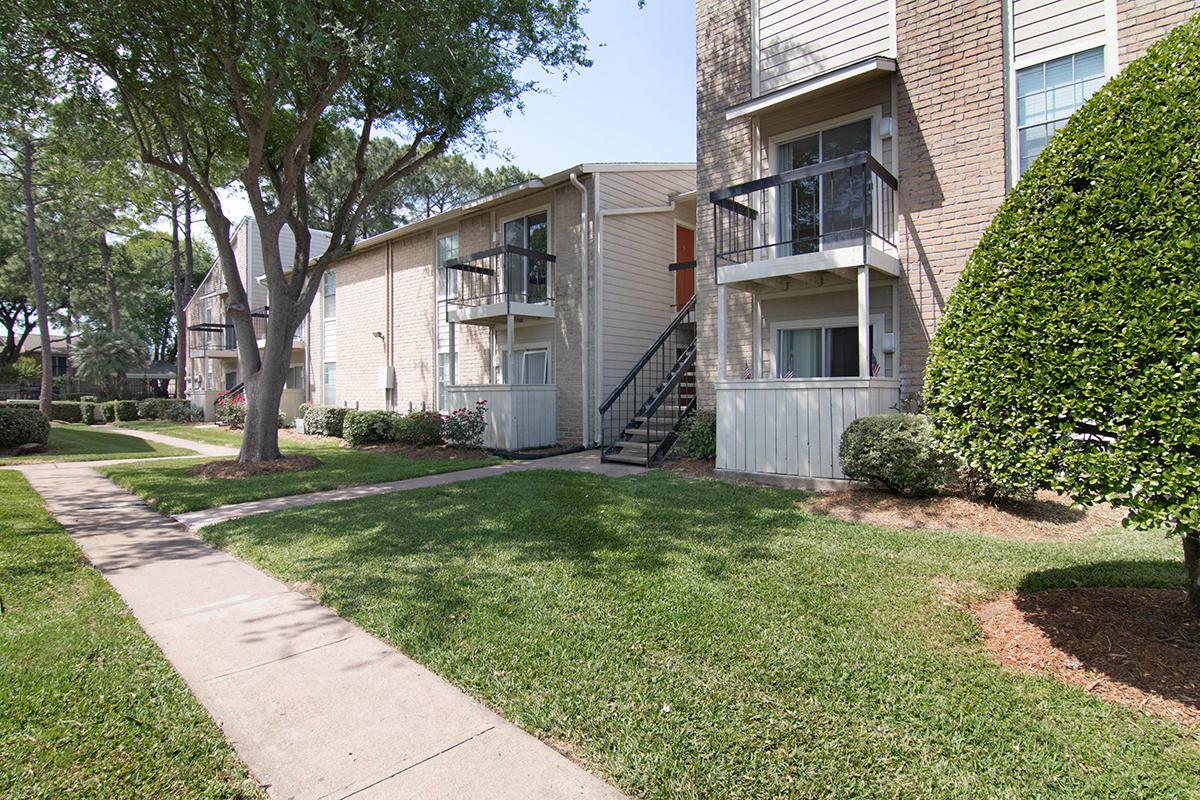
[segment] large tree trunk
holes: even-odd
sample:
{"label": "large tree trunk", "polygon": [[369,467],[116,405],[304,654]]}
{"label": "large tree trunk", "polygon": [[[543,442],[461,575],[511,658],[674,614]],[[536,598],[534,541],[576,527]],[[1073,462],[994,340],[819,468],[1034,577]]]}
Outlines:
{"label": "large tree trunk", "polygon": [[1193,531],[1187,531],[1183,537],[1183,547],[1187,576],[1187,588],[1188,602],[1193,614],[1200,615],[1200,533]]}
{"label": "large tree trunk", "polygon": [[22,186],[26,234],[27,256],[35,295],[39,334],[41,338],[41,362],[40,409],[48,419],[52,417],[53,363],[49,327],[49,311],[42,276],[42,265],[38,243],[33,186],[34,148],[32,138],[27,134],[22,143]]}
{"label": "large tree trunk", "polygon": [[114,276],[112,268],[112,260],[111,247],[107,241],[107,231],[101,230],[99,237],[99,242],[105,285],[107,302],[110,319],[110,329],[115,333],[121,330],[121,316]]}

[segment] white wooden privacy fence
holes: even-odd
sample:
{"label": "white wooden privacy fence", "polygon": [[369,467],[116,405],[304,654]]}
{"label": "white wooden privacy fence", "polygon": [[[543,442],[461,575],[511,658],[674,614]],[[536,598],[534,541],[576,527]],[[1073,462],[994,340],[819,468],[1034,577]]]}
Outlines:
{"label": "white wooden privacy fence", "polygon": [[851,421],[863,416],[894,412],[899,400],[900,381],[892,378],[819,378],[798,380],[725,381],[716,383],[717,429],[717,470],[844,480],[838,451],[842,434]]}
{"label": "white wooden privacy fence", "polygon": [[486,418],[488,424],[484,436],[484,447],[512,450],[550,446],[556,444],[556,387],[552,385],[459,385],[447,387],[448,409],[473,408],[478,400],[486,400],[488,407]]}

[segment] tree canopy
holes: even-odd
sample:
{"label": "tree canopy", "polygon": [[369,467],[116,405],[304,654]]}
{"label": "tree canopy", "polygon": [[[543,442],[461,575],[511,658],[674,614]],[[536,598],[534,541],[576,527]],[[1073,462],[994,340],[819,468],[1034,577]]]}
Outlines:
{"label": "tree canopy", "polygon": [[1200,17],[1178,28],[1094,94],[1053,139],[1005,201],[968,262],[934,338],[926,375],[926,400],[940,436],[969,462],[1003,482],[1057,488],[1086,503],[1106,501],[1129,509],[1132,525],[1168,527],[1193,538],[1200,529],[1200,250]]}

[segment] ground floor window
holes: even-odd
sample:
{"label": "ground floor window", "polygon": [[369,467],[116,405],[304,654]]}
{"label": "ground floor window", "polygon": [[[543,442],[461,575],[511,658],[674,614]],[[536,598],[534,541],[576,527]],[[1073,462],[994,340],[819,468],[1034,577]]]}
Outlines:
{"label": "ground floor window", "polygon": [[[510,383],[514,384],[535,385],[546,385],[550,384],[549,373],[549,349],[544,346],[516,350],[513,359],[513,371],[510,375]],[[504,364],[508,359],[508,352],[504,351],[501,357],[502,363],[497,365],[496,383],[502,383],[504,374]]]}
{"label": "ground floor window", "polygon": [[[805,325],[801,322],[777,326],[775,337],[775,377],[784,379],[834,377],[859,377],[857,324]],[[881,370],[875,323],[869,328],[871,375],[878,375]]]}
{"label": "ground floor window", "polygon": [[285,379],[285,389],[304,389],[304,368],[302,364],[300,365],[292,365],[287,372]]}
{"label": "ground floor window", "polygon": [[237,371],[226,371],[224,375],[224,387],[225,391],[230,391],[238,385],[238,375]]}
{"label": "ground floor window", "polygon": [[336,405],[336,362],[326,362],[323,364],[322,377],[322,402],[326,405]]}

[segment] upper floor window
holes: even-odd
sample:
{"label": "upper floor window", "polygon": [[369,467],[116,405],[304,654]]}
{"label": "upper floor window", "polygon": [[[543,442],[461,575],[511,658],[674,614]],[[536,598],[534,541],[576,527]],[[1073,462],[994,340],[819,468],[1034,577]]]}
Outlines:
{"label": "upper floor window", "polygon": [[1105,80],[1104,47],[1096,48],[1018,70],[1016,74],[1017,92],[1017,137],[1019,173],[1023,174],[1049,142],[1051,137]]}
{"label": "upper floor window", "polygon": [[455,261],[459,258],[459,235],[458,232],[441,236],[437,239],[436,254],[437,280],[437,295],[439,299],[456,298],[458,294],[459,284],[459,272],[455,270],[446,270],[446,264]]}
{"label": "upper floor window", "polygon": [[329,271],[324,274],[322,287],[323,293],[323,319],[332,319],[336,317],[336,272]]}
{"label": "upper floor window", "polygon": [[[508,283],[506,289],[514,299],[531,303],[547,302],[548,296],[548,265],[546,261],[521,255],[510,254],[507,258],[505,269]],[[549,235],[548,216],[546,212],[541,212],[503,222],[504,243],[544,254],[549,252]]]}

